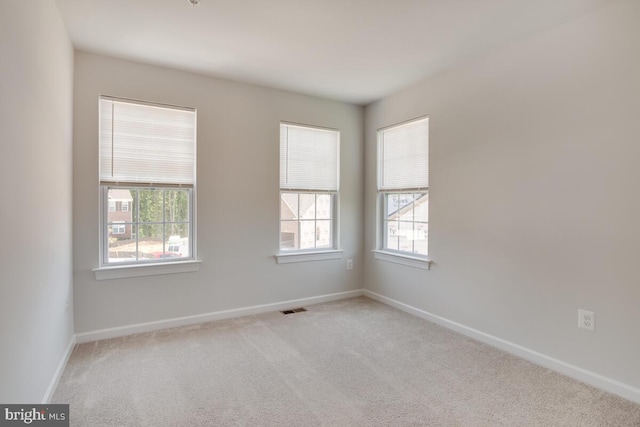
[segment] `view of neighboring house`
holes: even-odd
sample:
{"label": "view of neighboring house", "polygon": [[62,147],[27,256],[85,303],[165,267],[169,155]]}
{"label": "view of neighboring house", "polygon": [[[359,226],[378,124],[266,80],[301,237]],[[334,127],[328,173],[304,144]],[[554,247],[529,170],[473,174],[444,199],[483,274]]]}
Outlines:
{"label": "view of neighboring house", "polygon": [[281,200],[281,248],[293,249],[327,248],[332,246],[331,213],[331,195],[327,194],[282,193]]}
{"label": "view of neighboring house", "polygon": [[[405,195],[400,194],[390,198],[390,202],[387,207],[387,242],[386,247],[391,249],[427,255],[428,219],[428,193],[425,194]],[[395,203],[390,203],[392,199]]]}
{"label": "view of neighboring house", "polygon": [[120,240],[128,240],[132,238],[132,218],[133,198],[130,191],[127,189],[110,189],[108,197],[108,221],[110,224],[110,233],[111,237]]}

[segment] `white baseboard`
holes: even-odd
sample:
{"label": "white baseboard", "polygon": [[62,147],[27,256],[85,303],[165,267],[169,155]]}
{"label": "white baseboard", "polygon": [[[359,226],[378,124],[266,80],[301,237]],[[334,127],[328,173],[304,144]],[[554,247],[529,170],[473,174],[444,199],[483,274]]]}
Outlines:
{"label": "white baseboard", "polygon": [[573,365],[497,337],[430,313],[420,309],[365,289],[364,295],[383,303],[437,324],[502,350],[520,357],[529,361],[600,389],[617,395],[640,404],[640,389],[631,386],[618,381]]}
{"label": "white baseboard", "polygon": [[335,293],[318,296],[280,302],[220,311],[190,316],[168,319],[113,328],[104,329],[76,334],[75,337],[77,343],[82,343],[125,336],[139,333],[212,321],[251,315],[272,311],[289,309],[301,306],[321,303],[354,297],[361,296],[365,293],[363,289],[358,290]]}
{"label": "white baseboard", "polygon": [[58,365],[51,381],[42,399],[42,404],[47,404],[51,402],[51,399],[55,391],[69,359],[72,353],[76,343],[76,339],[75,336],[72,336],[69,342],[66,350]]}

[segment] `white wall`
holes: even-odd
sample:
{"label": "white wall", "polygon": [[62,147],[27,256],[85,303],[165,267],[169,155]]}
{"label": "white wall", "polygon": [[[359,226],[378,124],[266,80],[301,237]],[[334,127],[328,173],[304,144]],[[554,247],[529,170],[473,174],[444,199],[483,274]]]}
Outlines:
{"label": "white wall", "polygon": [[[75,331],[81,333],[116,327],[360,289],[362,285],[362,272],[363,128],[364,108],[356,106],[86,53],[76,51],[75,76],[74,165],[74,235]],[[197,168],[197,234],[198,256],[203,262],[198,272],[102,281],[96,281],[92,269],[98,266],[98,95],[107,95],[194,107],[198,113]],[[279,126],[280,120],[335,128],[341,130],[341,247],[344,251],[343,259],[277,265],[274,256],[278,249],[279,229]],[[346,258],[354,258],[354,270],[346,271]]]}
{"label": "white wall", "polygon": [[[640,258],[640,166],[640,1],[622,1],[513,45],[456,70],[425,80],[366,108],[365,287],[374,292],[634,387],[640,388],[640,283],[637,265]],[[426,114],[430,115],[430,255],[435,262],[430,272],[373,259],[368,250],[375,248],[376,159],[376,129]],[[594,334],[577,328],[577,308],[596,311],[597,329]]]}
{"label": "white wall", "polygon": [[65,308],[65,299],[71,297],[72,287],[71,204],[73,51],[54,1],[0,1],[0,175],[3,188],[0,216],[2,227],[2,245],[0,263],[0,403],[38,403],[44,399],[59,364],[63,360],[73,335],[71,301]]}

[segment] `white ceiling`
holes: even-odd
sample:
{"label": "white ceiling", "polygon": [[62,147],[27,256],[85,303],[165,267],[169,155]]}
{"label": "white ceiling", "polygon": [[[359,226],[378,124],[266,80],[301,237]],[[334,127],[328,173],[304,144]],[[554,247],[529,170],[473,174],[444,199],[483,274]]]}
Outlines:
{"label": "white ceiling", "polygon": [[392,93],[425,76],[438,73],[512,42],[534,34],[615,0],[202,0],[195,8],[186,0],[56,0],[73,44],[78,49],[246,82],[360,104],[367,104]]}

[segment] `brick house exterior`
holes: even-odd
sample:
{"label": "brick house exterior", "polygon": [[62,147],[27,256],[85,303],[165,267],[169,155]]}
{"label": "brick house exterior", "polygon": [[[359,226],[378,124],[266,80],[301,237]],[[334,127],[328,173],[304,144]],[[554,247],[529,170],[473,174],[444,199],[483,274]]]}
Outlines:
{"label": "brick house exterior", "polygon": [[132,238],[132,223],[133,198],[129,189],[110,189],[108,197],[108,214],[109,230],[110,236],[119,240],[128,240]]}

